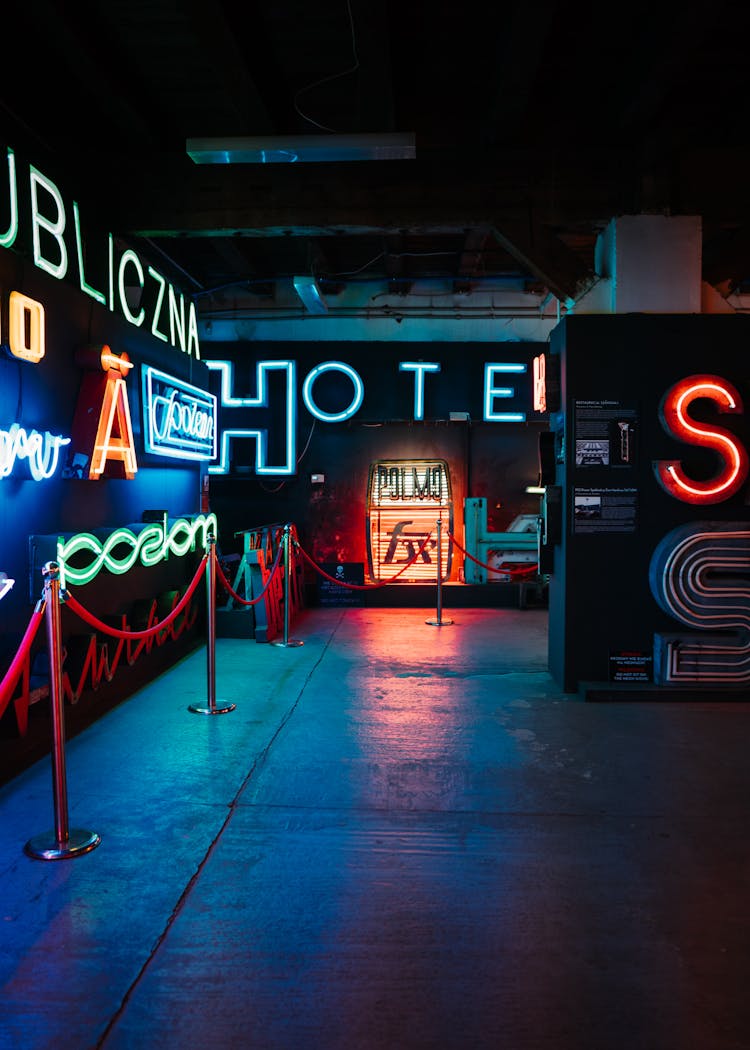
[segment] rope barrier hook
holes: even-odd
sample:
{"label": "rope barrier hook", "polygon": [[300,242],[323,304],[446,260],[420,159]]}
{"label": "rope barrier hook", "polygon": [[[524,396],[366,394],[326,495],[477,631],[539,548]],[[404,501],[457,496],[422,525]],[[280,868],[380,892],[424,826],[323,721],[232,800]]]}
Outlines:
{"label": "rope barrier hook", "polygon": [[227,713],[235,709],[236,704],[226,701],[217,701],[215,696],[216,678],[215,646],[216,636],[216,557],[215,546],[216,540],[212,530],[209,530],[207,536],[206,586],[207,594],[207,682],[208,704],[191,704],[187,709],[193,713],[212,715]]}
{"label": "rope barrier hook", "polygon": [[25,853],[33,859],[52,860],[69,858],[89,852],[99,845],[101,840],[97,833],[81,829],[69,829],[68,822],[67,791],[64,744],[64,720],[62,674],[62,657],[59,565],[49,561],[43,567],[45,611],[46,617],[50,677],[49,688],[53,732],[52,765],[55,828],[53,832],[44,833],[29,840],[24,847]]}

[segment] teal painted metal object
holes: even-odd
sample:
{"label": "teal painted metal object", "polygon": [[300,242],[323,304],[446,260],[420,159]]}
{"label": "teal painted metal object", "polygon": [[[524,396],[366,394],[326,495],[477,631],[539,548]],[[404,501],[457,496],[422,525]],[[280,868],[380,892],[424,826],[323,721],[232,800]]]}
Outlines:
{"label": "teal painted metal object", "polygon": [[[490,557],[497,563],[499,572],[503,563],[527,565],[539,562],[539,520],[536,515],[518,515],[507,532],[496,532],[487,530],[487,502],[485,497],[471,497],[464,500],[464,515],[465,549],[471,557],[465,559],[464,573],[466,584],[488,583],[488,569],[484,566],[491,564]],[[472,558],[477,559],[485,565],[477,564]]]}

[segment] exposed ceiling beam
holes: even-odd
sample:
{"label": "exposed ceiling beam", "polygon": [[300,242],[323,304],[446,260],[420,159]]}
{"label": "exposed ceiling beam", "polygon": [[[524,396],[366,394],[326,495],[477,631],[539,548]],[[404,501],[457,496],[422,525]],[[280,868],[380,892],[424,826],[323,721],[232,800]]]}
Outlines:
{"label": "exposed ceiling beam", "polygon": [[596,277],[592,270],[555,236],[529,216],[528,222],[521,222],[516,215],[498,218],[491,228],[495,238],[520,264],[529,270],[562,302],[573,302],[596,281]]}

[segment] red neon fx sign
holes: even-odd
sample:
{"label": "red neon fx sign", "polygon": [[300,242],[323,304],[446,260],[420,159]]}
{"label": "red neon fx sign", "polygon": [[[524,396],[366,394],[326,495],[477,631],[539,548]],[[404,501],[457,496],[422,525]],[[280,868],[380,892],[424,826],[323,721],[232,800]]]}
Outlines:
{"label": "red neon fx sign", "polygon": [[680,501],[697,505],[715,504],[731,498],[743,485],[748,475],[748,456],[744,447],[733,434],[723,428],[694,420],[688,410],[697,399],[709,399],[721,413],[743,413],[743,405],[739,394],[731,383],[716,375],[700,374],[687,377],[674,384],[663,397],[659,413],[660,420],[667,433],[688,444],[711,449],[718,454],[721,466],[710,479],[700,481],[690,478],[685,472],[679,460],[656,460],[653,465],[657,479],[666,492]]}

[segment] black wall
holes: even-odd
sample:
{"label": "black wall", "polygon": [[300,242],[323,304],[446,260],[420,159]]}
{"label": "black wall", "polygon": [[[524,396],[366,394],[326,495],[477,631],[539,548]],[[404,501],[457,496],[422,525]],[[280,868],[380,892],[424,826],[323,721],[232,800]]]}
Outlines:
{"label": "black wall", "polygon": [[[549,662],[551,672],[566,691],[575,691],[585,682],[609,682],[618,653],[653,654],[655,633],[686,629],[660,609],[649,587],[649,566],[655,547],[670,530],[684,523],[704,521],[750,521],[747,486],[729,500],[710,506],[693,506],[671,497],[657,482],[652,465],[654,460],[679,459],[692,477],[710,477],[718,465],[714,452],[677,442],[659,423],[659,405],[664,394],[678,380],[697,373],[718,374],[736,387],[744,402],[745,414],[718,414],[715,407],[708,406],[705,417],[750,444],[747,412],[750,408],[750,318],[736,315],[625,315],[567,317],[552,333],[551,352],[559,356],[561,377],[561,413],[554,421],[558,451],[555,480],[562,499],[562,533],[554,550],[550,593]],[[581,403],[586,401],[602,404],[605,413],[635,420],[635,448],[632,463],[576,463],[576,438],[581,432]],[[604,499],[618,499],[617,489],[623,489],[623,519],[620,530],[576,520],[574,498],[585,489],[604,493]]]}

